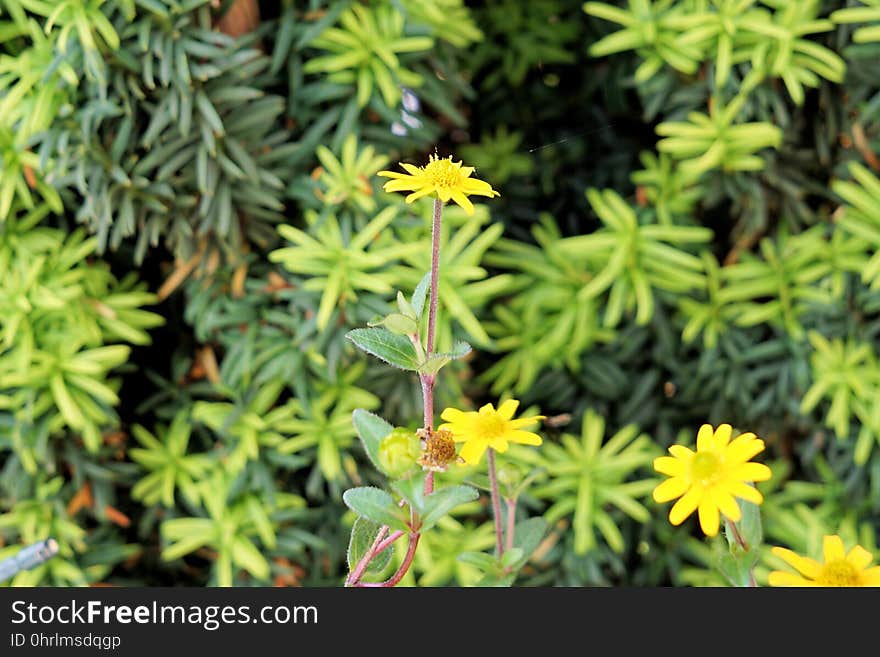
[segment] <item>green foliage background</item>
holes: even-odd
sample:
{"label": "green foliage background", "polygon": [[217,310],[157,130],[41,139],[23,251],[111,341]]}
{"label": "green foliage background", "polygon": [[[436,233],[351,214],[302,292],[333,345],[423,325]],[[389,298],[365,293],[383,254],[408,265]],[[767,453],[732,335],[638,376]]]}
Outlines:
{"label": "green foliage background", "polygon": [[[376,410],[397,425],[416,427],[422,415],[416,377],[367,360],[343,336],[393,308],[396,289],[412,291],[429,267],[430,200],[406,206],[398,196],[382,193],[375,173],[402,160],[422,165],[431,151],[462,158],[502,194],[470,218],[452,206],[446,212],[438,333],[441,350],[465,338],[476,352],[443,372],[439,405],[475,406],[511,394],[548,417],[543,448],[510,450],[508,460],[536,477],[522,503],[553,527],[517,580],[522,585],[713,585],[721,582],[711,568],[721,544],[700,538],[693,521],[674,529],[653,500],[651,460],[674,441],[692,442],[699,424],[729,422],[764,438],[774,479],[762,486],[765,541],[810,553],[826,531],[874,548],[880,492],[880,295],[880,69],[880,5],[874,0],[632,0],[610,3],[557,0],[413,0],[261,2],[259,23],[235,38],[217,23],[233,3],[202,0],[0,0],[0,558],[49,535],[60,541],[59,557],[8,582],[15,585],[342,585],[352,515],[341,502],[344,488],[377,482],[350,423],[354,408]],[[492,547],[491,513],[484,498],[463,506],[425,536],[406,584],[473,584],[480,572],[457,554]],[[760,582],[777,563],[768,552],[757,569]]]}

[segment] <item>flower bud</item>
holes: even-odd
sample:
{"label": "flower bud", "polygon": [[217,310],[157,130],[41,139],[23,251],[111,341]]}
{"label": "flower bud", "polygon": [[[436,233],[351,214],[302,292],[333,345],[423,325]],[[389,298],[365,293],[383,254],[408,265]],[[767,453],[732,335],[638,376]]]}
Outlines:
{"label": "flower bud", "polygon": [[403,478],[414,468],[421,453],[420,441],[415,432],[399,427],[394,429],[380,442],[378,452],[379,465],[386,474],[393,478]]}

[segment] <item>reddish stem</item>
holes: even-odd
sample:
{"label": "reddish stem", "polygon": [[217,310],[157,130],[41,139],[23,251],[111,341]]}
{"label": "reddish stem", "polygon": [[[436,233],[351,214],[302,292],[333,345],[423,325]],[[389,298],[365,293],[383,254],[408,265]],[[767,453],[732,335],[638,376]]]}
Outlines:
{"label": "reddish stem", "polygon": [[502,522],[499,491],[496,473],[495,456],[495,452],[493,448],[488,448],[488,467],[490,483],[491,497],[493,509],[494,520],[496,539],[496,551],[498,558],[502,557],[504,552]]}
{"label": "reddish stem", "polygon": [[385,536],[389,530],[389,526],[382,526],[379,531],[371,546],[356,565],[349,575],[346,580],[346,586],[356,586],[360,579],[363,575],[372,560],[379,552],[378,547],[382,542]]}
{"label": "reddish stem", "polygon": [[[389,529],[385,526],[371,548],[358,564],[347,580],[348,586],[376,588],[377,587],[392,587],[401,581],[412,564],[420,536],[418,532],[409,534],[409,545],[403,561],[397,571],[389,580],[380,583],[360,582],[361,578],[371,560],[404,534],[398,531],[382,540]],[[434,350],[438,301],[438,295],[442,209],[443,203],[437,197],[434,201],[432,225],[432,242],[429,309],[427,335],[426,358],[430,358]],[[433,430],[434,418],[434,393],[435,375],[420,375],[424,412],[424,425],[426,429]],[[426,477],[424,489],[426,495],[432,493],[434,488],[434,472],[430,471]]]}
{"label": "reddish stem", "polygon": [[374,558],[379,555],[383,551],[393,544],[396,540],[403,536],[405,532],[397,530],[382,541],[376,548],[374,552]]}
{"label": "reddish stem", "polygon": [[407,572],[412,563],[420,537],[420,533],[409,534],[409,543],[407,551],[403,561],[393,576],[389,579],[383,582],[374,583],[368,582],[359,582],[354,586],[366,588],[388,588],[393,587],[401,581]]}
{"label": "reddish stem", "polygon": [[516,498],[504,498],[507,506],[507,522],[506,533],[505,548],[508,552],[513,548],[514,542],[516,518],[516,508],[517,502]]}
{"label": "reddish stem", "polygon": [[433,209],[432,232],[432,251],[429,308],[427,343],[427,354],[429,358],[433,352],[435,340],[436,320],[438,301],[438,294],[441,238],[442,202],[435,197]]}

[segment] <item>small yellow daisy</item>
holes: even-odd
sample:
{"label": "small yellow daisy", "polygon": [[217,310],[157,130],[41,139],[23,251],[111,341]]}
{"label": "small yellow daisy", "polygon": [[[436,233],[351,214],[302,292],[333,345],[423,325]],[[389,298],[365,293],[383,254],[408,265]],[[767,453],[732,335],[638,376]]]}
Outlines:
{"label": "small yellow daisy", "polygon": [[447,422],[438,427],[438,431],[450,431],[455,442],[464,442],[459,455],[470,465],[478,463],[486,449],[491,448],[499,452],[505,452],[510,442],[529,445],[539,445],[543,442],[539,435],[521,429],[544,419],[544,415],[512,420],[519,404],[517,400],[509,399],[502,403],[497,410],[490,402],[476,411],[465,412],[454,408],[446,408],[440,417]]}
{"label": "small yellow daisy", "polygon": [[417,167],[411,164],[401,163],[407,174],[389,171],[380,171],[377,175],[393,179],[384,184],[383,189],[387,192],[412,191],[405,199],[408,204],[421,197],[436,193],[438,199],[444,203],[451,200],[463,208],[468,215],[472,215],[475,208],[467,196],[478,195],[489,197],[500,196],[487,182],[470,177],[475,168],[462,166],[462,162],[453,162],[451,156],[441,159],[437,154],[429,156],[429,163],[424,167]]}
{"label": "small yellow daisy", "polygon": [[871,587],[880,586],[880,566],[869,567],[874,560],[872,554],[858,544],[846,554],[842,539],[836,535],[825,535],[823,541],[823,563],[799,555],[788,549],[774,546],[771,551],[801,574],[782,571],[774,571],[769,574],[769,582],[772,587],[800,587],[807,586],[830,587]]}
{"label": "small yellow daisy", "polygon": [[698,511],[700,525],[706,536],[714,536],[718,533],[721,513],[733,523],[741,520],[741,510],[735,499],[740,498],[759,505],[764,499],[758,491],[747,483],[768,480],[772,473],[766,465],[748,462],[765,448],[764,442],[751,433],[743,433],[731,442],[732,428],[730,424],[722,424],[715,429],[706,423],[698,430],[696,452],[681,445],[669,446],[670,456],[663,456],[654,460],[654,470],[671,477],[658,485],[653,492],[653,499],[660,504],[680,497],[670,510],[669,519],[673,525],[679,525],[694,512]]}

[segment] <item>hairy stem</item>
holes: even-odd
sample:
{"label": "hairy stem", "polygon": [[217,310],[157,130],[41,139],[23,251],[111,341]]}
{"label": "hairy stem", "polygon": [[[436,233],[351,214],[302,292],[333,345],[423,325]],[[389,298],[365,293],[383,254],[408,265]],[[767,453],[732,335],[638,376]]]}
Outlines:
{"label": "hairy stem", "polygon": [[420,537],[419,533],[409,534],[409,545],[404,559],[398,569],[392,577],[385,581],[376,583],[366,582],[360,582],[354,586],[368,588],[388,588],[393,587],[401,581],[409,569],[412,563]]}
{"label": "hairy stem", "polygon": [[[442,222],[442,202],[438,199],[434,200],[432,227],[432,241],[429,308],[425,357],[430,358],[434,350],[436,327],[440,257],[440,234]],[[411,566],[420,537],[420,532],[409,533],[409,543],[406,555],[397,571],[389,580],[379,583],[365,583],[356,578],[351,585],[362,587],[392,587],[399,583]],[[435,375],[421,374],[420,379],[423,401],[424,428],[433,431],[434,421],[434,393]],[[364,571],[371,560],[404,534],[399,531],[382,540],[378,539],[364,558],[366,562],[363,567]],[[424,491],[426,495],[432,493],[434,488],[434,471],[429,471],[425,481]]]}
{"label": "hairy stem", "polygon": [[438,303],[438,293],[441,239],[442,210],[443,204],[438,198],[434,198],[432,232],[432,249],[428,330],[426,347],[428,356],[432,355],[435,344],[436,318]]}
{"label": "hairy stem", "polygon": [[374,556],[378,556],[382,552],[389,547],[398,539],[403,536],[405,532],[397,530],[382,541],[376,548],[374,552]]}
{"label": "hairy stem", "polygon": [[507,517],[505,541],[505,550],[510,551],[513,547],[515,534],[516,514],[517,498],[504,498],[507,506]]}
{"label": "hairy stem", "polygon": [[488,459],[488,472],[489,476],[496,538],[496,549],[497,557],[501,558],[504,552],[503,541],[503,537],[502,520],[500,504],[500,497],[496,473],[495,452],[491,447],[487,449]]}
{"label": "hairy stem", "polygon": [[[431,265],[430,278],[429,306],[426,351],[426,358],[430,358],[434,354],[438,300],[442,215],[443,204],[439,198],[435,198],[433,207]],[[422,374],[420,377],[421,381],[424,410],[424,427],[429,430],[433,430],[434,422],[434,393],[435,375]],[[430,471],[426,477],[425,486],[425,494],[432,494],[434,487],[434,472]]]}
{"label": "hairy stem", "polygon": [[356,586],[365,572],[371,561],[381,550],[378,549],[389,530],[389,526],[382,526],[377,534],[372,545],[362,557],[350,573],[346,580],[345,586]]}
{"label": "hairy stem", "polygon": [[[725,524],[730,529],[735,541],[744,551],[748,551],[750,548],[748,543],[742,535],[736,523],[725,518]],[[757,583],[755,578],[753,569],[749,569],[749,587],[757,587]]]}

